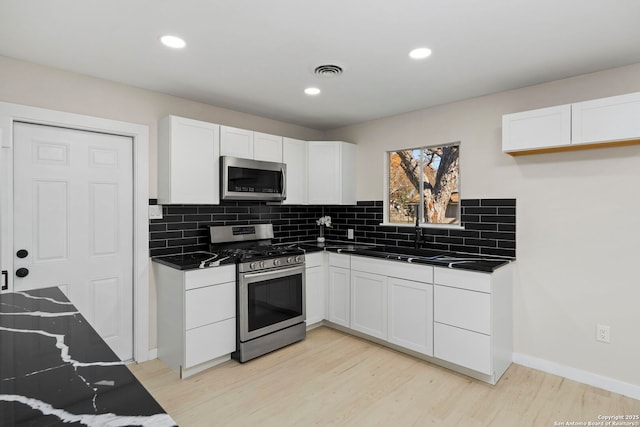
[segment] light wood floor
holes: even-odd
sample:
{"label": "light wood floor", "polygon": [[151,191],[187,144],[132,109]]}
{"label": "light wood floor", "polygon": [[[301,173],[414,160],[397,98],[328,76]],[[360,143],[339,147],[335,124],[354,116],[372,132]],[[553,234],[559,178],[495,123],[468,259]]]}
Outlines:
{"label": "light wood floor", "polygon": [[308,332],[306,340],[244,364],[229,361],[183,381],[158,359],[129,367],[133,372],[172,417],[182,426],[436,426],[555,426],[554,422],[597,422],[599,415],[627,415],[640,414],[640,401],[517,365],[512,365],[496,386],[491,386],[403,354],[325,327]]}

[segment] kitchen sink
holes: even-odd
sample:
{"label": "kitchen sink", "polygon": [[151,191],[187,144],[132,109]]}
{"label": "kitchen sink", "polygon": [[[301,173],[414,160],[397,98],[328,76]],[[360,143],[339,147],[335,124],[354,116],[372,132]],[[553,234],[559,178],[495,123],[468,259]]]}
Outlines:
{"label": "kitchen sink", "polygon": [[354,251],[355,255],[359,253],[363,255],[375,256],[388,259],[403,260],[403,261],[414,260],[433,261],[438,259],[438,257],[450,255],[448,253],[440,251],[395,247],[372,247]]}

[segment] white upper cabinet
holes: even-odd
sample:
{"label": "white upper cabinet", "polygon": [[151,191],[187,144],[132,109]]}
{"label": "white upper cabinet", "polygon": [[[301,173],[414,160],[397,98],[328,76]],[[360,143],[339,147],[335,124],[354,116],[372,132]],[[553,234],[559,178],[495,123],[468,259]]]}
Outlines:
{"label": "white upper cabinet", "polygon": [[249,130],[242,129],[226,126],[220,126],[220,155],[252,159],[254,158],[254,132]]}
{"label": "white upper cabinet", "polygon": [[279,136],[257,132],[254,132],[254,159],[258,160],[276,162],[283,162],[283,138]]}
{"label": "white upper cabinet", "polygon": [[284,137],[282,145],[282,158],[287,167],[286,184],[286,199],[282,202],[285,204],[296,204],[300,205],[307,204],[307,142],[305,141],[288,138]]}
{"label": "white upper cabinet", "polygon": [[308,146],[308,204],[356,204],[356,145],[339,141],[309,141]]}
{"label": "white upper cabinet", "polygon": [[219,125],[175,116],[169,116],[160,120],[158,138],[158,203],[163,204],[219,204]]}
{"label": "white upper cabinet", "polygon": [[558,106],[504,115],[502,121],[503,151],[510,152],[564,146],[571,143],[571,104]]}
{"label": "white upper cabinet", "polygon": [[572,143],[577,144],[594,143],[620,141],[640,138],[640,92],[611,97],[578,103],[572,105]]}
{"label": "white upper cabinet", "polygon": [[221,155],[266,161],[278,162],[282,162],[282,137],[274,135],[226,126],[221,126],[220,131],[220,135]]}
{"label": "white upper cabinet", "polygon": [[587,144],[595,148],[610,145],[624,145],[640,143],[640,92],[559,106],[504,115],[502,120],[503,126],[503,151],[513,154],[524,154],[546,149],[556,151],[584,148]]}

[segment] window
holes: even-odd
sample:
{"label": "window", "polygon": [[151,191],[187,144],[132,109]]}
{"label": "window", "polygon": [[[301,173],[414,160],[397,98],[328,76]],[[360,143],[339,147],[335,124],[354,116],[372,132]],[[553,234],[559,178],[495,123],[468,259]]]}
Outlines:
{"label": "window", "polygon": [[448,145],[425,147],[387,152],[388,177],[387,184],[387,202],[385,208],[385,222],[397,224],[415,224],[417,215],[420,224],[449,224],[460,225],[459,190],[459,182],[460,178],[459,163],[460,143],[453,143]]}

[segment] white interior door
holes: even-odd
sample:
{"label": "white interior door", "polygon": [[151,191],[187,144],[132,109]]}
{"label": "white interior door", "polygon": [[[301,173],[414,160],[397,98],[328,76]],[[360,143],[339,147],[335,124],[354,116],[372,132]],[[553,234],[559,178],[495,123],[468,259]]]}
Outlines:
{"label": "white interior door", "polygon": [[78,130],[15,122],[14,130],[14,291],[59,286],[122,360],[132,359],[133,353],[133,138]]}

